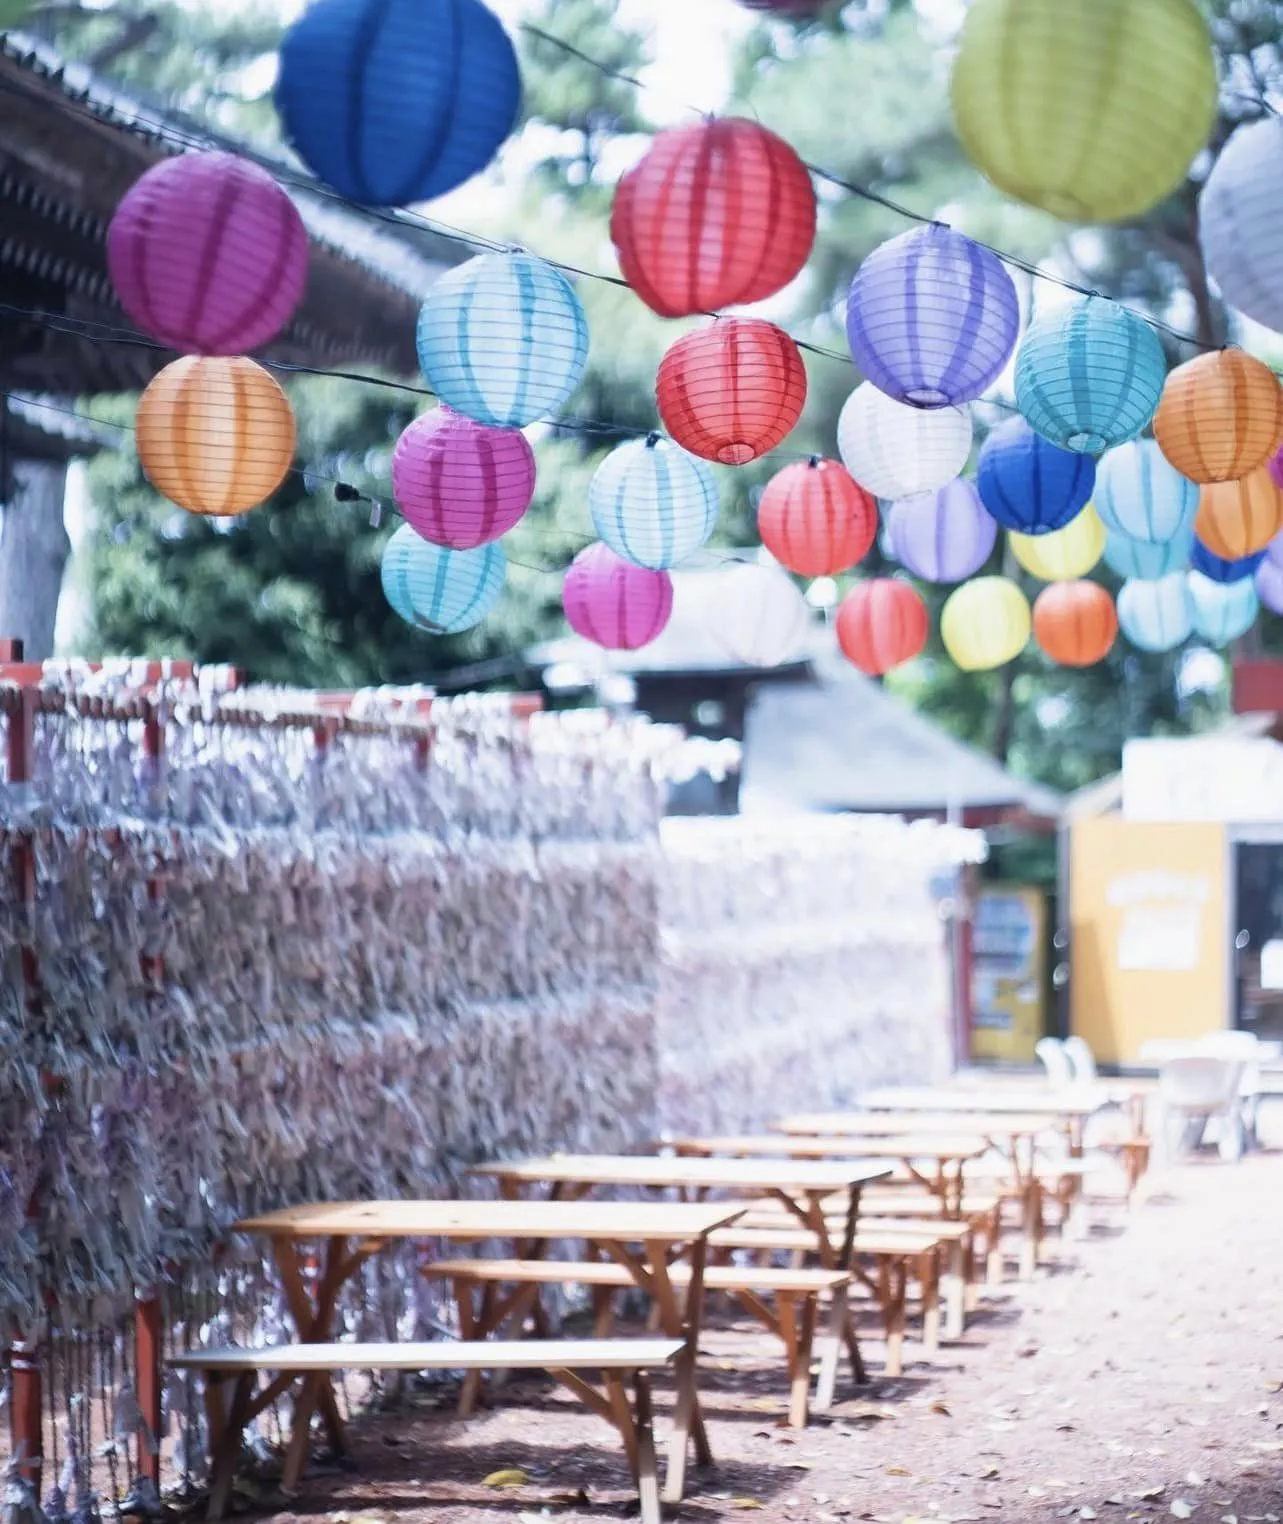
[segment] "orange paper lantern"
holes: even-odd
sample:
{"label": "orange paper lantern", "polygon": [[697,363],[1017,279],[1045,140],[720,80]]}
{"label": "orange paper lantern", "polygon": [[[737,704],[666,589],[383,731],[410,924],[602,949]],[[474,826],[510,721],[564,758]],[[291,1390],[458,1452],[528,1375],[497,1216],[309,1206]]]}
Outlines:
{"label": "orange paper lantern", "polygon": [[244,357],[182,357],[157,373],[140,398],[135,425],[139,458],[151,485],[178,505],[196,514],[231,517],[257,506],[275,491],[292,465],[296,434],[293,412],[284,391],[266,369]]}
{"label": "orange paper lantern", "polygon": [[922,597],[908,584],[891,578],[879,578],[858,583],[840,604],[836,619],[836,630],[839,646],[848,660],[867,675],[880,676],[918,655],[925,646],[928,634],[928,613]]}
{"label": "orange paper lantern", "polygon": [[877,500],[859,486],[839,462],[813,457],[810,462],[790,465],[774,476],[764,489],[758,509],[758,525],[761,541],[783,566],[805,577],[829,576],[854,566],[867,554],[876,535],[878,523]]}
{"label": "orange paper lantern", "polygon": [[1205,485],[1201,488],[1199,506],[1194,526],[1196,536],[1209,551],[1228,560],[1237,560],[1263,549],[1283,525],[1283,496],[1267,465],[1240,480]]}
{"label": "orange paper lantern", "polygon": [[1113,600],[1106,589],[1090,581],[1075,580],[1053,583],[1039,594],[1033,606],[1033,628],[1036,641],[1045,654],[1059,664],[1072,667],[1086,667],[1102,660],[1111,650],[1118,632],[1118,620]]}
{"label": "orange paper lantern", "polygon": [[691,453],[726,465],[744,465],[779,445],[797,423],[805,403],[807,387],[806,373],[798,346],[780,327],[760,319],[721,319],[682,338],[669,349],[660,364],[657,381],[657,407],[672,439]]}
{"label": "orange paper lantern", "polygon": [[1169,372],[1153,422],[1154,435],[1166,459],[1187,479],[1200,483],[1237,481],[1265,464],[1283,442],[1283,389],[1269,367],[1238,349],[1228,349],[1198,356]]}

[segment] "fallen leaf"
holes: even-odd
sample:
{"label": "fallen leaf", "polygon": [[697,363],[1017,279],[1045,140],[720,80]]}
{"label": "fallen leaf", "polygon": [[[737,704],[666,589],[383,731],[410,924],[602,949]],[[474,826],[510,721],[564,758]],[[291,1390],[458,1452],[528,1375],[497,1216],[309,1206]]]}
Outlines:
{"label": "fallen leaf", "polygon": [[1164,1484],[1160,1484],[1150,1486],[1135,1493],[1134,1496],[1143,1501],[1154,1500],[1160,1498],[1164,1490]]}
{"label": "fallen leaf", "polygon": [[905,1468],[898,1466],[891,1466],[886,1468],[885,1474],[891,1476],[910,1476],[912,1473]]}
{"label": "fallen leaf", "polygon": [[529,1484],[530,1478],[526,1472],[518,1468],[505,1468],[491,1473],[484,1478],[482,1485],[497,1489],[506,1489],[523,1487]]}
{"label": "fallen leaf", "polygon": [[810,1463],[803,1461],[793,1461],[786,1464],[786,1469],[804,1471],[808,1471],[812,1468]]}
{"label": "fallen leaf", "polygon": [[935,1401],[930,1404],[928,1411],[933,1414],[947,1417],[951,1416],[951,1412],[948,1406],[942,1401]]}
{"label": "fallen leaf", "polygon": [[731,1499],[729,1505],[732,1509],[744,1511],[751,1510],[759,1510],[763,1509],[763,1504],[757,1500],[750,1497],[740,1497]]}
{"label": "fallen leaf", "polygon": [[980,1479],[985,1480],[996,1479],[999,1475],[999,1471],[997,1466],[991,1465],[985,1471],[980,1474]]}
{"label": "fallen leaf", "polygon": [[1194,1512],[1194,1505],[1182,1498],[1172,1499],[1169,1512],[1175,1517],[1181,1519],[1190,1519]]}

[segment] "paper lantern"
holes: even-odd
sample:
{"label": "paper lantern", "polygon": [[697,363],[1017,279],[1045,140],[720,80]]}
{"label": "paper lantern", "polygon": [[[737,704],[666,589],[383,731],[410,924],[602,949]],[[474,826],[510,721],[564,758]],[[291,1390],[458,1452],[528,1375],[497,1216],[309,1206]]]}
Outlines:
{"label": "paper lantern", "polygon": [[1195,541],[1191,525],[1171,539],[1160,543],[1138,540],[1112,530],[1107,533],[1104,557],[1106,564],[1123,579],[1157,580],[1188,567]]}
{"label": "paper lantern", "polygon": [[1090,581],[1067,580],[1045,588],[1034,602],[1032,619],[1034,636],[1039,646],[1050,659],[1064,666],[1087,667],[1103,660],[1112,648],[1118,632],[1118,621],[1112,598],[1104,588]]}
{"label": "paper lantern", "polygon": [[190,512],[211,516],[233,516],[259,505],[277,489],[292,465],[296,436],[294,416],[285,393],[269,373],[247,357],[183,357],[169,364],[154,377],[140,397],[134,426],[139,458],[147,478],[159,492]]}
{"label": "paper lantern", "polygon": [[923,493],[898,501],[891,508],[887,521],[892,554],[913,574],[931,583],[954,583],[971,576],[987,562],[996,544],[997,525],[982,505],[973,484],[960,478],[933,493]]}
{"label": "paper lantern", "polygon": [[1178,187],[1211,132],[1217,105],[1217,70],[1209,31],[1192,0],[1015,0],[975,0],[967,14],[953,68],[951,92],[955,122],[966,154],[995,186],[1019,200],[1074,223],[1118,222],[1142,215]]}
{"label": "paper lantern", "polygon": [[1132,440],[1106,453],[1098,463],[1094,505],[1105,527],[1136,540],[1158,543],[1173,539],[1190,529],[1198,509],[1199,488],[1170,465],[1155,440]]}
{"label": "paper lantern", "polygon": [[442,406],[409,423],[397,441],[392,458],[393,495],[408,524],[426,540],[456,549],[469,549],[499,538],[519,521],[533,498],[537,468],[532,448],[519,430],[487,428]]}
{"label": "paper lantern", "polygon": [[1253,320],[1276,331],[1283,327],[1283,124],[1272,114],[1238,127],[1220,152],[1208,175],[1199,198],[1199,231],[1206,266],[1226,301]]}
{"label": "paper lantern", "polygon": [[188,354],[235,355],[259,348],[277,336],[303,298],[308,266],[308,237],[301,218],[287,194],[263,168],[229,153],[208,151],[163,159],[140,177],[120,201],[107,232],[108,271],[122,306],[139,328],[168,347]]}
{"label": "paper lantern", "polygon": [[828,576],[855,566],[869,552],[878,531],[877,500],[859,486],[839,462],[813,457],[810,462],[800,462],[783,468],[765,487],[758,508],[758,531],[763,544],[784,567],[806,577]]}
{"label": "paper lantern", "polygon": [[857,482],[876,497],[893,499],[939,488],[960,474],[968,460],[972,444],[972,420],[967,408],[916,409],[895,401],[867,381],[856,388],[842,408],[837,427],[838,454]]}
{"label": "paper lantern", "polygon": [[1199,509],[1194,524],[1196,535],[1210,551],[1226,559],[1239,559],[1265,547],[1283,525],[1283,494],[1267,467],[1261,467],[1240,481],[1210,483],[1201,488]]}
{"label": "paper lantern", "polygon": [[1276,614],[1283,614],[1283,563],[1267,554],[1258,566],[1254,576],[1254,582],[1261,604]]}
{"label": "paper lantern", "polygon": [[435,635],[457,634],[476,626],[492,611],[502,594],[506,576],[506,557],[497,542],[457,551],[424,540],[408,525],[401,525],[390,538],[384,550],[381,571],[382,584],[387,601],[400,616],[415,627]]}
{"label": "paper lantern", "polygon": [[1250,578],[1229,583],[1214,580],[1197,571],[1187,573],[1192,612],[1194,633],[1215,645],[1225,645],[1243,636],[1256,621],[1260,605],[1254,581]]}
{"label": "paper lantern", "polygon": [[885,242],[864,259],[851,284],[846,311],[846,329],[854,363],[867,380],[898,402],[922,408],[957,405],[979,397],[1004,370],[1019,334],[1020,312],[1015,285],[1002,262],[993,252],[944,226],[933,223],[914,228]]}
{"label": "paper lantern", "polygon": [[677,341],[662,358],[656,382],[659,413],[674,441],[693,454],[728,465],[743,465],[780,445],[800,418],[807,392],[806,372],[797,345],[781,328],[759,319],[721,319]]}
{"label": "paper lantern", "polygon": [[1028,643],[1031,627],[1030,609],[1023,592],[1009,579],[989,575],[964,583],[950,595],[941,612],[940,632],[945,648],[957,667],[964,671],[986,671],[1002,666],[1016,658]]}
{"label": "paper lantern", "polygon": [[775,562],[738,563],[712,579],[705,608],[706,626],[711,639],[730,657],[745,666],[769,668],[800,661],[805,657],[813,619],[805,598],[788,576]]}
{"label": "paper lantern", "polygon": [[1095,456],[1138,435],[1152,419],[1163,389],[1167,361],[1154,330],[1140,318],[1115,303],[1097,298],[1090,298],[1046,312],[1032,321],[1018,350],[1015,372],[1016,406],[1034,430],[1060,448]]}
{"label": "paper lantern", "polygon": [[645,303],[662,317],[678,317],[761,301],[781,290],[799,274],[810,255],[816,232],[816,198],[809,171],[786,141],[754,122],[733,117],[666,129],[657,134],[643,159],[618,182],[609,226],[624,278]]}
{"label": "paper lantern", "polygon": [[1124,583],[1117,596],[1117,611],[1120,628],[1129,641],[1139,649],[1154,653],[1170,651],[1183,643],[1191,634],[1193,623],[1193,609],[1188,587],[1188,574],[1181,572],[1155,580],[1130,580]]}
{"label": "paper lantern", "polygon": [[586,367],[589,345],[587,318],[578,296],[565,275],[545,261],[523,252],[499,252],[479,255],[436,279],[422,304],[417,329],[418,356],[424,377],[439,399],[459,413],[492,427],[524,427],[557,411],[575,391]]}
{"label": "paper lantern", "polygon": [[1189,556],[1189,569],[1202,575],[1212,581],[1227,584],[1250,579],[1265,557],[1266,551],[1262,550],[1245,557],[1231,560],[1217,555],[1205,547],[1200,540],[1194,539]]}
{"label": "paper lantern", "polygon": [[1007,540],[1018,563],[1033,576],[1045,582],[1070,581],[1083,577],[1099,562],[1104,550],[1106,531],[1090,503],[1065,528],[1043,535],[1033,536],[1010,533]]}
{"label": "paper lantern", "polygon": [[600,539],[621,557],[637,565],[656,570],[674,566],[707,542],[716,524],[719,506],[717,482],[709,466],[654,433],[647,438],[621,444],[604,459],[590,482],[588,500],[594,526]]}
{"label": "paper lantern", "polygon": [[582,637],[609,650],[637,650],[661,635],[672,613],[673,585],[667,572],[643,568],[620,557],[605,544],[593,543],[579,552],[566,572],[563,588],[563,605],[568,623]]}
{"label": "paper lantern", "polygon": [[517,124],[521,81],[515,51],[499,20],[477,0],[315,0],[288,29],[281,44],[276,102],[287,139],[316,176],[348,199],[370,206],[403,206],[446,194],[485,167]]}
{"label": "paper lantern", "polygon": [[1022,418],[1012,418],[991,430],[977,460],[976,486],[986,510],[1005,528],[1029,535],[1042,535],[1067,526],[1080,514],[1092,495],[1096,467],[1090,457],[1057,448],[1030,428]]}
{"label": "paper lantern", "polygon": [[856,583],[840,604],[835,621],[838,644],[845,657],[860,670],[870,676],[880,676],[917,656],[926,644],[929,626],[927,609],[920,595],[906,583],[891,578],[877,578]]}
{"label": "paper lantern", "polygon": [[1239,480],[1268,463],[1283,441],[1283,389],[1269,367],[1237,348],[1202,354],[1171,371],[1153,421],[1155,438],[1169,462],[1188,479],[1201,484]]}

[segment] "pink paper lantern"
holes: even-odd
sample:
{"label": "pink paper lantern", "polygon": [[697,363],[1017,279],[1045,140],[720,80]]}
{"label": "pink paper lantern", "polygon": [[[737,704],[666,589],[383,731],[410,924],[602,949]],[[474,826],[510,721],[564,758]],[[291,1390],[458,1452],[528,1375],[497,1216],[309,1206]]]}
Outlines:
{"label": "pink paper lantern", "polygon": [[563,605],[569,625],[582,637],[607,649],[634,650],[646,645],[662,633],[672,613],[673,587],[668,572],[650,570],[624,560],[603,543],[594,543],[581,550],[567,570],[563,590]]}
{"label": "pink paper lantern", "polygon": [[124,311],[145,333],[183,354],[238,355],[260,348],[278,335],[302,300],[307,276],[309,238],[294,204],[270,174],[255,164],[223,151],[170,157],[149,169],[122,198],[107,232],[108,271]]}
{"label": "pink paper lantern", "polygon": [[520,430],[487,427],[442,406],[412,422],[399,436],[392,458],[393,495],[407,523],[425,540],[454,549],[470,549],[498,539],[519,521],[532,500],[536,479],[535,453]]}

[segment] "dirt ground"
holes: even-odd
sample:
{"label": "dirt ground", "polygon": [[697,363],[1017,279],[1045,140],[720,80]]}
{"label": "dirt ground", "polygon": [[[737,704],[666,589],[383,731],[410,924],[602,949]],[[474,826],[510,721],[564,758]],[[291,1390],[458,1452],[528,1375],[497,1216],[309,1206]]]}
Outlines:
{"label": "dirt ground", "polygon": [[[702,1387],[716,1467],[691,1471],[692,1494],[666,1517],[692,1521],[751,1516],[765,1521],[1001,1521],[1006,1524],[1074,1518],[1114,1521],[1273,1521],[1283,1518],[1283,1153],[1265,1153],[1232,1167],[1212,1160],[1150,1177],[1148,1198],[1083,1242],[1053,1246],[1057,1261],[1032,1284],[998,1288],[960,1342],[947,1344],[929,1361],[912,1345],[904,1379],[877,1379],[880,1351],[867,1318],[865,1345],[874,1379],[799,1434],[779,1424],[787,1389],[777,1344],[730,1314],[713,1317],[705,1336]],[[606,1520],[636,1515],[621,1451],[608,1427],[541,1379],[503,1386],[490,1409],[466,1424],[456,1421],[448,1391],[420,1391],[399,1413],[367,1415],[353,1425],[353,1470],[342,1474],[320,1463],[308,1476],[305,1496],[278,1520],[325,1517],[333,1524],[526,1524],[539,1519]],[[510,1490],[484,1484],[502,1469],[524,1470],[529,1481]],[[660,1389],[657,1434],[662,1456],[671,1393]]]}

